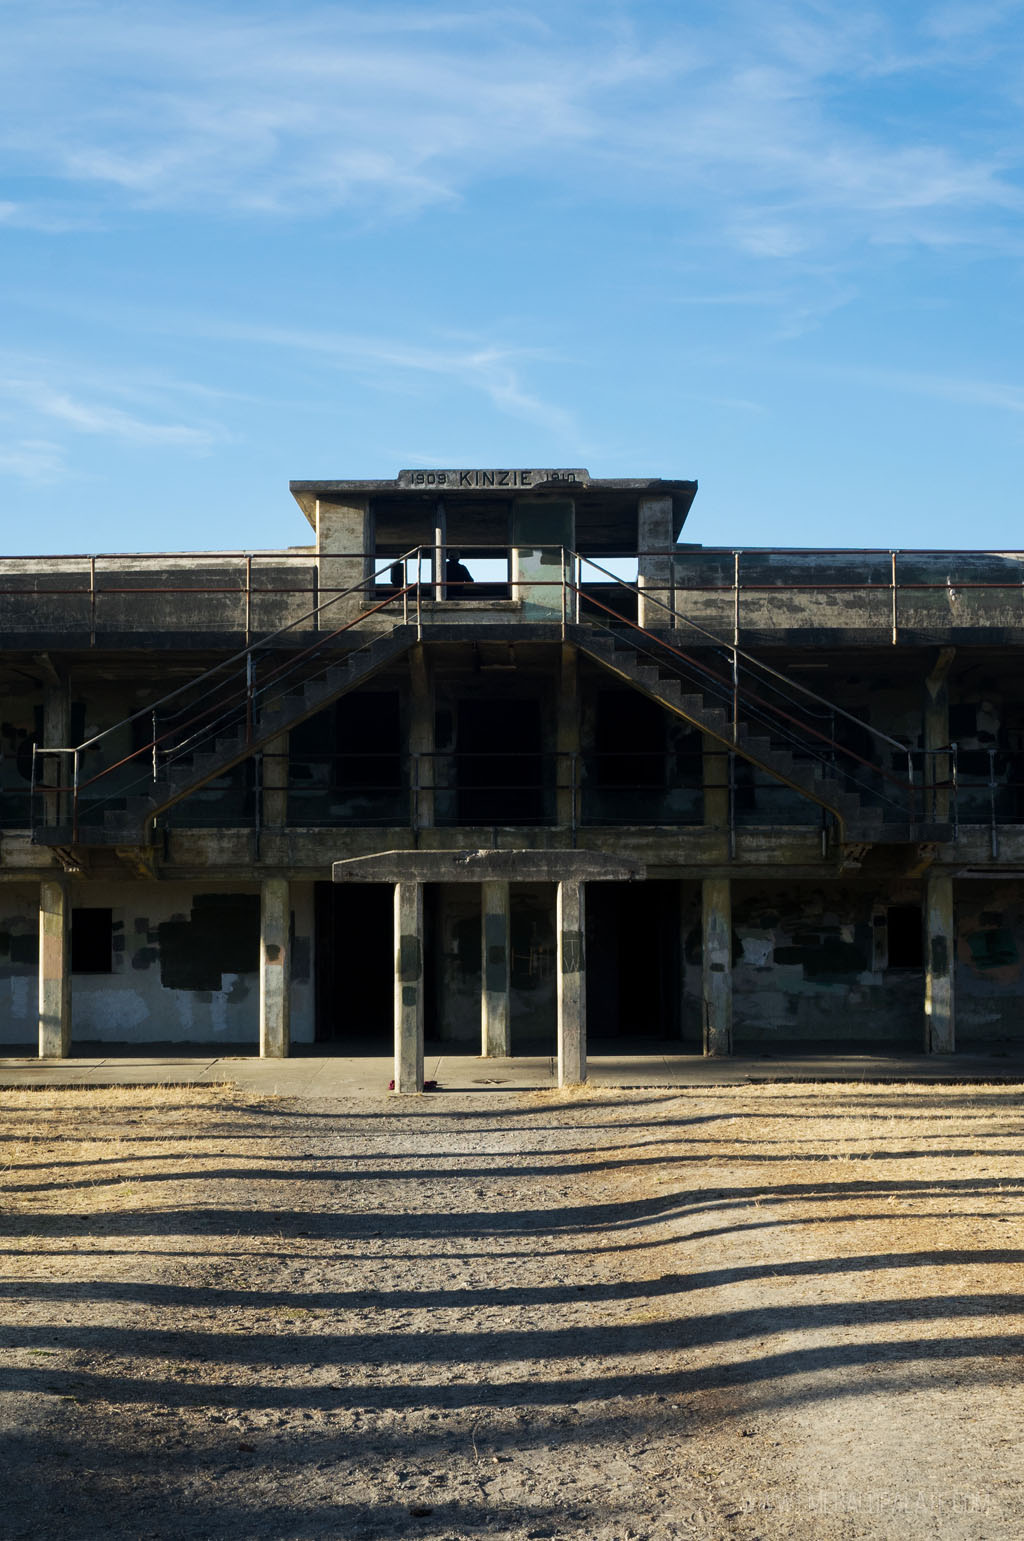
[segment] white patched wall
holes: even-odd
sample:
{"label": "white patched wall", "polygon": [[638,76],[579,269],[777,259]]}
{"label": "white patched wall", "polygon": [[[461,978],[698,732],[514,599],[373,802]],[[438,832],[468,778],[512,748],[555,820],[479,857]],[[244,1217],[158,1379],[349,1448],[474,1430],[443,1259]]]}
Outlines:
{"label": "white patched wall", "polygon": [[[254,1045],[259,1038],[259,885],[246,883],[125,885],[82,882],[71,884],[72,906],[79,916],[73,945],[72,1042],[175,1043]],[[34,1045],[37,1032],[38,891],[31,885],[0,886],[0,1045]],[[313,936],[313,884],[294,883],[291,895],[293,922],[291,1025],[294,1042],[312,1042],[314,1033]]]}

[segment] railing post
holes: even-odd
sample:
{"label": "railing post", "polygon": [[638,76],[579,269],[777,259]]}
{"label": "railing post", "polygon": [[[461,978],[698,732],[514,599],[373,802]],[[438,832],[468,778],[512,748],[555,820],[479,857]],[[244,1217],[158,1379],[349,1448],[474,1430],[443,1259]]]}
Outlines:
{"label": "railing post", "polygon": [[73,840],[77,842],[79,835],[79,759],[80,752],[77,746],[73,749],[72,788],[72,818]]}
{"label": "railing post", "polygon": [[90,645],[94,647],[96,642],[96,559],[94,555],[90,557]]}
{"label": "railing post", "polygon": [[954,843],[958,842],[959,830],[958,799],[958,747],[955,742],[950,744],[950,757],[951,779],[953,826],[953,837]]}
{"label": "railing post", "polygon": [[251,653],[246,656],[246,743],[252,743],[254,727],[254,661]]}
{"label": "railing post", "polygon": [[417,640],[422,641],[423,632],[422,623],[422,547],[417,547],[416,603],[416,616]]}
{"label": "railing post", "polygon": [[152,737],[151,760],[152,779],[155,784],[158,777],[158,746],[157,741],[158,737],[157,716],[155,708],[151,714],[151,729]]}
{"label": "railing post", "polygon": [[996,790],[995,763],[996,749],[989,748],[987,752],[989,759],[989,794],[990,816],[990,850],[992,859],[996,859],[998,855],[998,837],[996,813]]}
{"label": "railing post", "polygon": [[740,639],[740,553],[737,549],[733,554],[733,646],[738,648]]}
{"label": "railing post", "polygon": [[891,562],[891,618],[892,644],[896,645],[898,638],[898,610],[897,591],[896,552],[891,550],[890,554]]}
{"label": "railing post", "polygon": [[738,652],[735,645],[732,650],[732,737],[733,743],[738,742],[739,693],[739,661]]}
{"label": "railing post", "polygon": [[443,500],[438,500],[435,518],[434,547],[434,600],[441,601],[446,597],[444,573],[445,551],[447,542],[446,533],[446,512]]}

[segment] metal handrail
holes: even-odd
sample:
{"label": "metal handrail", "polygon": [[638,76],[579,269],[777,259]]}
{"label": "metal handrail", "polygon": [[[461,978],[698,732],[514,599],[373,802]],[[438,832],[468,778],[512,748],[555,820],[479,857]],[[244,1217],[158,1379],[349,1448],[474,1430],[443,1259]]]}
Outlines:
{"label": "metal handrail", "polygon": [[[70,787],[42,785],[48,801],[70,791],[74,798],[73,825],[77,837],[81,793],[126,765],[150,755],[153,781],[158,775],[161,755],[164,766],[186,756],[244,709],[247,746],[255,739],[256,703],[278,693],[319,654],[325,672],[337,658],[324,656],[339,637],[381,611],[400,604],[403,622],[410,621],[413,597],[417,636],[422,636],[424,568],[432,575],[426,597],[431,598],[437,586],[438,550],[432,543],[385,557],[379,567],[299,616],[71,749],[45,746],[33,751],[31,799],[39,787],[35,755],[72,755],[73,773]],[[732,741],[738,745],[741,704],[746,720],[767,725],[786,741],[834,769],[840,755],[848,764],[843,774],[852,785],[867,786],[850,764],[909,796],[911,819],[917,791],[912,750],[908,746],[680,612],[656,591],[618,576],[594,558],[547,542],[540,545],[562,554],[561,576],[550,580],[529,576],[528,587],[560,587],[562,628],[579,615],[581,601],[605,613],[617,627],[625,627],[642,640],[638,651],[661,661],[674,660],[702,682],[701,687],[732,704]],[[644,625],[609,607],[583,586],[583,568],[599,572],[608,584],[659,608],[679,626],[710,644],[715,656],[727,659],[731,667],[725,674]],[[877,741],[906,756],[908,771],[905,781],[805,719],[809,716],[841,717]],[[358,615],[296,651],[279,652],[280,641],[354,594],[378,594],[387,592]],[[152,722],[151,740],[85,779],[80,778],[80,757],[147,716]],[[262,649],[276,654],[268,672],[257,680],[254,664]],[[397,562],[406,576],[410,562],[415,564],[413,580],[397,587],[388,581]],[[187,698],[191,700],[162,731],[157,716]],[[747,673],[781,701],[767,698],[742,677]],[[131,789],[123,785],[109,796],[120,798]],[[524,581],[512,575],[509,582],[513,591]],[[802,719],[786,709],[788,705],[803,713]],[[871,792],[884,797],[875,781]]]}
{"label": "metal handrail", "polygon": [[[581,556],[580,560],[602,572],[622,587],[648,602],[652,602],[712,642],[717,648],[726,650],[730,656],[743,659],[754,667],[783,681],[786,685],[829,709],[837,712],[851,722],[903,753],[907,751],[907,746],[857,717],[852,713],[812,691],[806,686],[764,663],[735,644],[728,642],[691,620],[658,596],[654,589],[641,588],[617,577],[591,558]],[[660,644],[661,639],[638,623],[621,618]],[[586,596],[591,603],[599,603],[590,596]]]}

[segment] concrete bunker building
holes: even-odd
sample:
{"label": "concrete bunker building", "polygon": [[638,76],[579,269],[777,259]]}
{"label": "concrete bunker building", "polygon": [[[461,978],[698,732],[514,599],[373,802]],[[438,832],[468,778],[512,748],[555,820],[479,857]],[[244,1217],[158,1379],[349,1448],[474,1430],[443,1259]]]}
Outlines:
{"label": "concrete bunker building", "polygon": [[563,1083],[584,1079],[588,1046],[692,1054],[1012,1052],[1024,1043],[1024,557],[1016,553],[742,549],[681,544],[695,481],[591,478],[584,469],[402,471],[395,480],[291,483],[316,541],[282,551],[6,559],[0,562],[0,1037],[4,1052],[66,1057],[73,1043],[203,1044],[279,1057],[313,1042],[342,1053],[395,1044],[397,1089],[420,1088],[424,1042],[491,1055],[557,1053]]}

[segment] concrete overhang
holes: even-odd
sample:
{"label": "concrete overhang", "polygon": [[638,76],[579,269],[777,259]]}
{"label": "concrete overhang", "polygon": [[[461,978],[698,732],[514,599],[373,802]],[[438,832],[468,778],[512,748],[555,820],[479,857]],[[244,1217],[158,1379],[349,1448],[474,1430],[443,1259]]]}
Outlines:
{"label": "concrete overhang", "polygon": [[334,882],[396,883],[403,882],[482,882],[492,880],[516,882],[609,881],[639,881],[645,878],[646,870],[643,864],[596,851],[482,849],[474,851],[419,851],[397,850],[333,862],[332,877]]}
{"label": "concrete overhang", "polygon": [[635,535],[635,511],[638,498],[671,498],[673,507],[673,534],[677,541],[697,491],[697,480],[650,478],[592,478],[584,468],[477,468],[446,470],[405,470],[393,479],[365,480],[291,480],[289,488],[310,524],[315,528],[317,501],[339,504],[369,502],[383,513],[390,508],[392,519],[420,508],[433,509],[441,498],[450,506],[479,505],[481,511],[507,505],[516,498],[573,498],[580,516],[591,510],[598,520],[622,525],[622,535]]}

